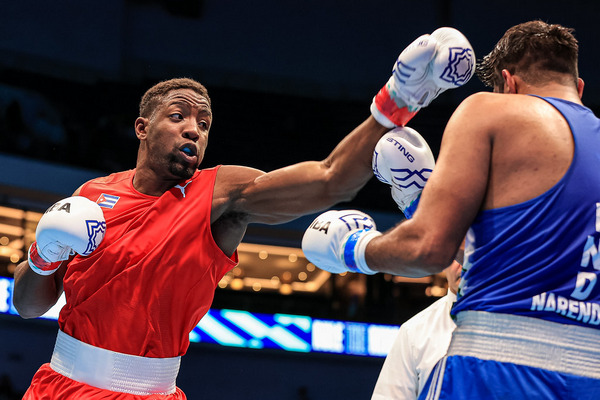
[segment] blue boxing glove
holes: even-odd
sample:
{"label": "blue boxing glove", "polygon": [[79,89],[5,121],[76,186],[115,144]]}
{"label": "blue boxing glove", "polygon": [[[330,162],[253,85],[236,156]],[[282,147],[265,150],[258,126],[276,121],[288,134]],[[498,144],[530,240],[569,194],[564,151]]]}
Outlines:
{"label": "blue boxing glove", "polygon": [[382,234],[376,230],[376,225],[373,219],[367,214],[354,210],[345,210],[339,211],[331,210],[320,215],[313,221],[304,234],[302,241],[302,249],[307,259],[316,266],[331,273],[356,272],[367,274],[373,274],[377,272],[370,269],[366,263],[364,255],[367,244],[374,238]]}

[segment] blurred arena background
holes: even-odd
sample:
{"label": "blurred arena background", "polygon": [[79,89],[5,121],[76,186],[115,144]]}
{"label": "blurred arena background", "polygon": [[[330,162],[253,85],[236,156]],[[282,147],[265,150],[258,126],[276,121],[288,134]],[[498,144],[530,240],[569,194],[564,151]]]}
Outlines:
{"label": "blurred arena background", "polygon": [[[600,62],[597,27],[600,3],[593,1],[521,1],[517,10],[497,2],[449,0],[342,2],[334,0],[275,1],[271,0],[107,0],[96,2],[68,0],[53,2],[23,0],[18,2],[3,1],[0,16],[0,277],[11,278],[16,264],[24,259],[41,212],[56,200],[68,196],[86,179],[134,167],[138,143],[133,131],[139,99],[148,87],[163,79],[187,76],[207,85],[215,114],[203,167],[219,164],[241,164],[269,171],[298,161],[323,158],[347,132],[368,117],[371,98],[387,80],[397,55],[412,40],[441,26],[453,26],[467,35],[479,59],[490,51],[507,27],[535,18],[572,27],[580,43],[580,74],[586,83],[583,102],[600,116],[600,79],[595,69]],[[404,280],[387,276],[329,275],[308,264],[297,247],[312,215],[281,226],[252,225],[240,249],[240,265],[225,277],[216,293],[214,308],[270,314],[280,313],[363,323],[398,325],[446,293],[444,276]],[[200,343],[190,346],[178,382],[189,398],[292,399],[370,398],[383,357],[292,353],[275,350],[240,349]],[[15,315],[0,315],[0,398],[18,398],[40,364],[49,360],[56,333],[55,320],[23,321]],[[464,97],[485,88],[474,78],[463,88],[443,93],[432,105],[418,114],[410,124],[427,139],[436,156],[446,120]],[[373,179],[354,200],[338,207],[360,209],[372,214],[383,231],[402,220],[386,186]]]}

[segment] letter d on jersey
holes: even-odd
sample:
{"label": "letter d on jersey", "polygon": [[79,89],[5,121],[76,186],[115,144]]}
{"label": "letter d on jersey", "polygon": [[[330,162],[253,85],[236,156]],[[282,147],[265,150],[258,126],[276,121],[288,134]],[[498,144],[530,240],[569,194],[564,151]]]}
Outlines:
{"label": "letter d on jersey", "polygon": [[576,286],[574,290],[571,294],[571,298],[572,297],[579,300],[583,300],[587,299],[590,294],[592,290],[595,286],[597,281],[597,277],[595,273],[591,272],[579,272],[577,276],[576,282]]}

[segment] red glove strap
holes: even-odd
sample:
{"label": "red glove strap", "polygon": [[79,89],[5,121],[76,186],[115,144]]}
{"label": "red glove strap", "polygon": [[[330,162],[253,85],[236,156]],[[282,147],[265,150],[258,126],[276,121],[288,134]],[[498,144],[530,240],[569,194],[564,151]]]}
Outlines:
{"label": "red glove strap", "polygon": [[33,271],[41,275],[50,275],[59,268],[63,261],[51,262],[47,262],[39,255],[37,247],[37,242],[33,242],[29,248],[28,257],[28,261],[30,266]]}
{"label": "red glove strap", "polygon": [[417,113],[419,110],[410,112],[407,107],[400,108],[391,97],[388,90],[387,84],[382,87],[375,97],[375,104],[379,111],[397,126],[402,127],[406,125]]}

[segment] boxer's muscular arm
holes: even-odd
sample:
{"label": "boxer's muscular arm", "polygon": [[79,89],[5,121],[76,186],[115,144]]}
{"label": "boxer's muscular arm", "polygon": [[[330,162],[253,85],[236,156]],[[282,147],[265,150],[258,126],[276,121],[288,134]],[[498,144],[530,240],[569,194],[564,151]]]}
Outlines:
{"label": "boxer's muscular arm", "polygon": [[[246,214],[249,222],[280,223],[329,207],[338,202],[351,200],[373,175],[371,167],[372,153],[377,142],[388,129],[380,126],[371,116],[340,142],[325,160],[304,162],[289,166],[264,174],[259,174],[249,181],[240,183],[230,191],[230,211]],[[224,175],[237,172],[225,169],[221,171]]]}
{"label": "boxer's muscular arm", "polygon": [[215,185],[211,218],[213,234],[217,243],[226,254],[231,254],[240,242],[246,227],[250,222],[269,223],[280,223],[327,208],[339,202],[352,199],[360,189],[373,175],[371,168],[372,153],[377,142],[387,130],[370,117],[342,140],[325,160],[303,162],[267,173],[254,169],[236,166],[224,166],[219,169]]}
{"label": "boxer's muscular arm", "polygon": [[31,270],[26,260],[18,265],[15,271],[14,295],[13,302],[16,309],[21,317],[26,319],[39,317],[48,311],[58,300],[63,291],[63,278],[66,272],[68,263],[64,262],[56,272],[52,275],[44,276],[37,274]]}

